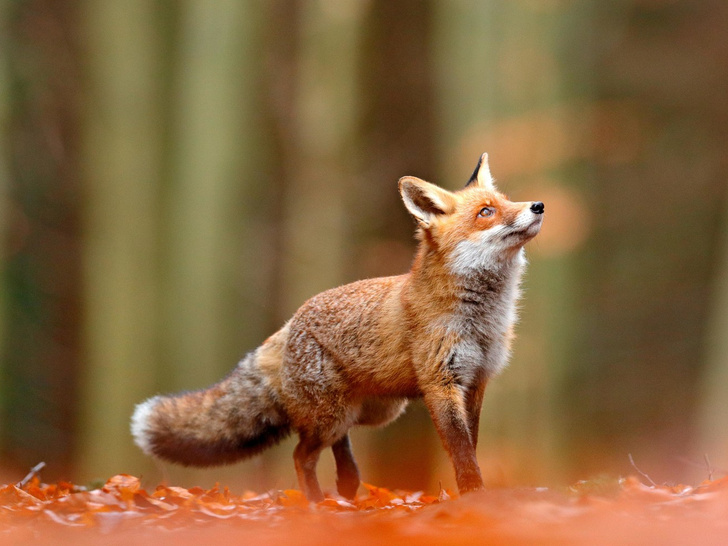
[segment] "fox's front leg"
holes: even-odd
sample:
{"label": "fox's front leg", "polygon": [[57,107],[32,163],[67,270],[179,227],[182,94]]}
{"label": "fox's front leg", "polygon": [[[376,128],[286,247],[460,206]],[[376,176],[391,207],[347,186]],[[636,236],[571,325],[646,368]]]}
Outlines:
{"label": "fox's front leg", "polygon": [[483,378],[476,381],[474,385],[470,386],[466,395],[466,409],[468,417],[468,424],[473,447],[477,448],[478,441],[480,416],[485,388],[487,384],[487,379]]}
{"label": "fox's front leg", "polygon": [[454,467],[458,488],[461,493],[482,489],[484,487],[476,456],[475,445],[475,436],[471,431],[470,417],[462,387],[451,381],[430,387],[423,392],[423,397],[434,422],[439,435],[450,456]]}

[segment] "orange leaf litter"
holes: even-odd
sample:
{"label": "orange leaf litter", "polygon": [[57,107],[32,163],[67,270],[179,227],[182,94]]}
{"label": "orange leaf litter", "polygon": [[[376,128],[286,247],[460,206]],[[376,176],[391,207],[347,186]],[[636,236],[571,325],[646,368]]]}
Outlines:
{"label": "orange leaf litter", "polygon": [[444,491],[437,497],[417,492],[394,491],[365,484],[366,493],[352,502],[334,496],[311,506],[299,490],[272,491],[261,495],[246,493],[241,496],[232,495],[227,488],[185,488],[161,485],[151,492],[144,491],[138,478],[119,474],[109,479],[102,489],[86,490],[67,483],[41,484],[36,477],[20,487],[11,484],[0,487],[0,544],[148,544],[161,545],[214,544],[223,540],[227,544],[293,544],[300,546],[327,544],[401,544],[445,546],[459,544],[620,544],[679,544],[728,545],[728,478],[705,482],[698,486],[646,486],[633,476],[616,482],[604,492],[584,481],[562,492],[545,489],[496,489],[459,497]]}

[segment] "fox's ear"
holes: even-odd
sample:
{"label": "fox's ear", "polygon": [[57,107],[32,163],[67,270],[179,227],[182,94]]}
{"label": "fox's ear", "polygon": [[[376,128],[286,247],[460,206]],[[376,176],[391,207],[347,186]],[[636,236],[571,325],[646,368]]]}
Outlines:
{"label": "fox's ear", "polygon": [[425,227],[429,226],[434,218],[440,215],[448,214],[454,211],[456,202],[453,194],[435,185],[414,177],[409,176],[399,179],[399,190],[406,207],[419,223]]}
{"label": "fox's ear", "polygon": [[490,170],[488,163],[488,154],[483,152],[476,166],[474,171],[466,185],[466,187],[472,185],[476,185],[490,191],[497,191]]}

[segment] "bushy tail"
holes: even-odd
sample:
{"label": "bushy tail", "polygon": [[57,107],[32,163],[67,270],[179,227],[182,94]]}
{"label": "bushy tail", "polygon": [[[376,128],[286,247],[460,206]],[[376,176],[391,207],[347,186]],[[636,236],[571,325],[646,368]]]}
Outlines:
{"label": "bushy tail", "polygon": [[131,430],[136,443],[146,454],[187,466],[213,466],[231,463],[252,456],[277,443],[291,433],[288,419],[279,402],[276,394],[257,367],[255,354],[250,354],[242,361],[226,379],[208,389],[169,396],[156,396],[138,405],[132,417]]}

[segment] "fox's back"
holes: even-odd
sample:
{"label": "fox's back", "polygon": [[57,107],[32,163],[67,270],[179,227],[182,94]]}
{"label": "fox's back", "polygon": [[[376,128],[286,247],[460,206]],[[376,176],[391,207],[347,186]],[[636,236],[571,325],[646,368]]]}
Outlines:
{"label": "fox's back", "polygon": [[401,301],[402,289],[409,275],[400,275],[359,281],[326,291],[311,298],[299,309],[291,320],[287,346],[283,361],[283,376],[296,383],[328,384],[333,381],[344,382],[350,394],[355,395],[360,392],[363,396],[380,395],[413,395],[416,387],[408,359],[407,319]]}

